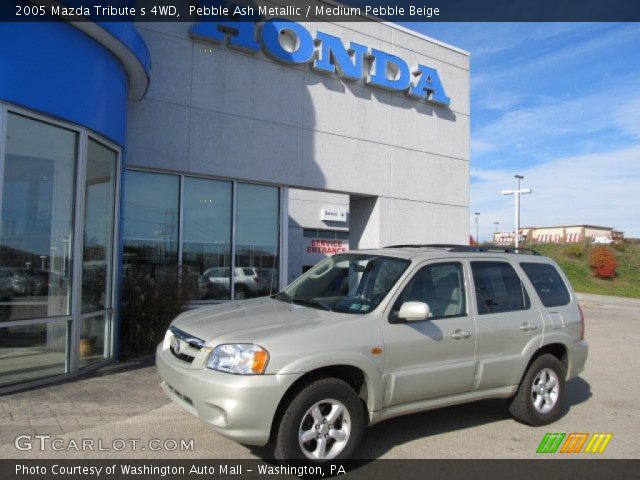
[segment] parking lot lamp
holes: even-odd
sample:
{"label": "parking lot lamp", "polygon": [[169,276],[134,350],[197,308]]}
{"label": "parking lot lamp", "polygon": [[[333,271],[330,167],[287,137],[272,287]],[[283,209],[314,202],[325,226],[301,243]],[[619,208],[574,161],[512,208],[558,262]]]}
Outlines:
{"label": "parking lot lamp", "polygon": [[514,241],[514,245],[517,250],[519,246],[520,215],[520,195],[532,193],[532,189],[520,189],[521,183],[525,176],[519,175],[515,175],[514,177],[517,181],[517,189],[513,190],[504,190],[500,193],[503,195],[515,195],[515,220]]}

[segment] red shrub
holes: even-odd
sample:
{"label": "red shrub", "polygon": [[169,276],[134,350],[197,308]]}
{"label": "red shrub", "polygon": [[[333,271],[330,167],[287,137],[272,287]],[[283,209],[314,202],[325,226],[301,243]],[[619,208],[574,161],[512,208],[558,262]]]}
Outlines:
{"label": "red shrub", "polygon": [[590,265],[593,270],[596,277],[606,279],[614,278],[616,275],[617,263],[614,252],[609,248],[605,246],[596,246],[593,250],[590,257]]}
{"label": "red shrub", "polygon": [[470,235],[469,240],[469,244],[470,246],[474,246],[478,245],[478,244],[472,235]]}

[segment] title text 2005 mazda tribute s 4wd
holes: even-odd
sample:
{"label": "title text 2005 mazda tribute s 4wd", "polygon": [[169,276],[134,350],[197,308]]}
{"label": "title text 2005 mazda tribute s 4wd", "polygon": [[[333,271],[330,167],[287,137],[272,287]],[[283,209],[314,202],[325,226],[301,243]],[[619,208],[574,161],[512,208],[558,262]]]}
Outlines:
{"label": "title text 2005 mazda tribute s 4wd", "polygon": [[346,458],[353,454],[363,434],[364,427],[395,416],[487,398],[506,398],[512,417],[531,426],[552,423],[561,413],[566,381],[583,371],[587,355],[587,344],[583,339],[583,318],[576,299],[562,271],[549,259],[538,255],[455,246],[398,246],[376,250],[353,251],[327,258],[276,295],[192,310],[177,316],[157,351],[157,366],[164,390],[173,401],[211,426],[222,435],[245,444],[264,445],[273,440],[276,458],[321,461]]}

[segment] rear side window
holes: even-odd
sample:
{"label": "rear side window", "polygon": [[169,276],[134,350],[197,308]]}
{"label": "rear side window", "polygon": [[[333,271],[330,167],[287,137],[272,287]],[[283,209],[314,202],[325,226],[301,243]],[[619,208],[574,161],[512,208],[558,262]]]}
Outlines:
{"label": "rear side window", "polygon": [[478,311],[479,315],[524,310],[530,309],[530,299],[517,273],[508,262],[471,262],[472,274],[473,274]]}
{"label": "rear side window", "polygon": [[545,307],[556,307],[566,305],[570,302],[570,294],[562,278],[557,270],[553,265],[540,263],[521,263],[520,265],[533,285],[541,301]]}

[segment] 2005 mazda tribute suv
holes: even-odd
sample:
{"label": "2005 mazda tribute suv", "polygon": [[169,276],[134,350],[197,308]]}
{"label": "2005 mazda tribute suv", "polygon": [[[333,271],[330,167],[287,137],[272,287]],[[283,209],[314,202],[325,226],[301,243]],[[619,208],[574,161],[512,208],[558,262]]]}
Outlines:
{"label": "2005 mazda tribute suv", "polygon": [[584,369],[588,347],[583,338],[583,317],[574,294],[564,274],[552,260],[533,253],[515,253],[509,249],[490,251],[471,247],[433,246],[400,246],[338,254],[323,261],[275,296],[228,303],[188,311],[175,318],[157,352],[157,366],[164,391],[172,400],[223,435],[246,445],[274,444],[276,458],[321,461],[347,458],[355,452],[365,427],[396,416],[488,398],[504,398],[514,419],[530,425],[545,425],[560,417],[566,382]]}

